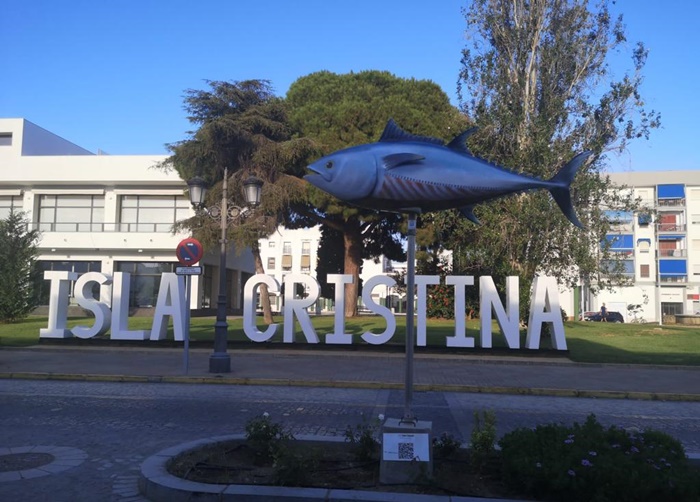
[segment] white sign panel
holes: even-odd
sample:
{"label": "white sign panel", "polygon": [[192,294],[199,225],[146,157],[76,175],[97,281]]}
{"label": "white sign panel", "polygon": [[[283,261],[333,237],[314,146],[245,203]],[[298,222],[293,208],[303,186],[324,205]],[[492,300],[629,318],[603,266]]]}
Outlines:
{"label": "white sign panel", "polygon": [[429,462],[430,456],[429,433],[383,433],[383,460],[388,461],[406,461]]}

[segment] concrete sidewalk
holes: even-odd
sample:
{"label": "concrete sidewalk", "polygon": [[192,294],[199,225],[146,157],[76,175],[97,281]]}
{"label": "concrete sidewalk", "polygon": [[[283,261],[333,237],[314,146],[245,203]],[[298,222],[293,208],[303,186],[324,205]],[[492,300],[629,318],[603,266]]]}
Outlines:
{"label": "concrete sidewalk", "polygon": [[[355,388],[403,388],[405,379],[405,356],[401,353],[359,351],[229,348],[233,371],[229,374],[209,374],[207,368],[211,349],[193,349],[189,351],[189,367],[185,373],[183,349],[166,348],[40,346],[0,349],[0,379],[15,378],[234,384],[263,385],[282,385]],[[457,355],[416,353],[414,363],[414,390],[419,391],[435,390],[441,391],[496,393],[584,397],[649,399],[687,401],[700,401],[700,367],[591,364],[573,363],[564,358]]]}

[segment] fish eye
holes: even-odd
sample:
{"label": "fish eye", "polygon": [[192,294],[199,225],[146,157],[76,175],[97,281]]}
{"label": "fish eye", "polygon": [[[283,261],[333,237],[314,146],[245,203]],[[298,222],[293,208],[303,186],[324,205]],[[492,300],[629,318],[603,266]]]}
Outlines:
{"label": "fish eye", "polygon": [[328,161],[325,166],[327,168],[325,169],[329,169],[333,168],[333,163],[332,161]]}

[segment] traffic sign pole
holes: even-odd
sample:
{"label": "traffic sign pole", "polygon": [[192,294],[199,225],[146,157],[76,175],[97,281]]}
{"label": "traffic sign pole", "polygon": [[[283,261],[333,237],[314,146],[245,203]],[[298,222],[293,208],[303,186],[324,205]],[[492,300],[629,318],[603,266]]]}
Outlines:
{"label": "traffic sign pole", "polygon": [[182,267],[176,267],[176,274],[185,276],[185,309],[184,316],[185,320],[183,356],[183,365],[184,375],[188,374],[189,364],[189,340],[191,309],[190,307],[191,289],[191,275],[200,275],[202,272],[202,267],[193,266],[200,261],[203,255],[203,248],[200,242],[193,238],[188,238],[181,241],[176,248],[176,255]]}
{"label": "traffic sign pole", "polygon": [[186,274],[185,279],[185,327],[183,336],[184,340],[184,349],[183,358],[184,374],[187,375],[189,367],[189,346],[190,324],[190,315],[191,313],[190,308],[191,286],[191,276]]}

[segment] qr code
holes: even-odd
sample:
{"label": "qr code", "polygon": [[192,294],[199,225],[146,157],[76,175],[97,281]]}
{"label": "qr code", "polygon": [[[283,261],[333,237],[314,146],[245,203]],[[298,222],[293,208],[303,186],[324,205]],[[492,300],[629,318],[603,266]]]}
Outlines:
{"label": "qr code", "polygon": [[413,460],[415,456],[414,453],[414,443],[398,443],[398,456],[399,460]]}

